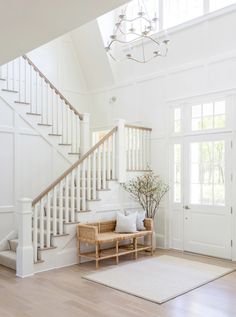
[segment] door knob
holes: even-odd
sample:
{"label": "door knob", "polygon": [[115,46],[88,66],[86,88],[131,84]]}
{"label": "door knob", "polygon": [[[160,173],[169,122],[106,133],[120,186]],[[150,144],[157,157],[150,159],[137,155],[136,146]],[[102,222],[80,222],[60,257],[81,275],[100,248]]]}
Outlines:
{"label": "door knob", "polygon": [[189,210],[190,208],[187,204],[186,206],[185,204],[184,209]]}

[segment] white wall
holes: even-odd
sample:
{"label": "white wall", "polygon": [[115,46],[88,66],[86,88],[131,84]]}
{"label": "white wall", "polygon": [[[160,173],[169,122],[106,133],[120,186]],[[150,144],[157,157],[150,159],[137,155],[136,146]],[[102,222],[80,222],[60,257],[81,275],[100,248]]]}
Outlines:
{"label": "white wall", "polygon": [[87,85],[79,62],[77,56],[75,47],[70,34],[67,34],[36,49],[27,54],[35,64],[67,99],[72,105],[76,107],[79,112],[83,113],[88,112],[89,102],[89,96],[87,90]]}
{"label": "white wall", "polygon": [[15,224],[15,218],[14,214],[16,210],[18,198],[28,197],[33,199],[64,171],[69,165],[65,158],[61,155],[34,130],[13,111],[4,100],[0,98],[0,187],[0,249],[5,247],[8,235],[14,234]]}
{"label": "white wall", "polygon": [[[187,29],[183,28],[170,34],[170,44],[168,57],[156,59],[145,65],[136,64],[130,61],[117,64],[111,64],[111,72],[114,76],[102,80],[107,83],[101,89],[101,82],[87,81],[88,88],[91,92],[91,115],[93,128],[104,128],[113,124],[115,118],[123,118],[132,123],[142,123],[153,129],[152,138],[152,163],[155,171],[168,181],[169,177],[169,125],[168,102],[203,94],[232,88],[236,88],[236,42],[232,36],[232,32],[236,27],[236,11],[201,22],[190,25]],[[168,207],[167,202],[160,210],[157,221],[159,240],[159,246],[169,246],[168,218],[167,213]],[[118,100],[110,105],[109,100],[114,95]],[[95,58],[92,51],[87,58]],[[96,63],[104,64],[104,57]],[[90,78],[91,73],[87,73],[86,78]],[[99,78],[98,73],[95,78]],[[94,89],[96,83],[97,89]]]}

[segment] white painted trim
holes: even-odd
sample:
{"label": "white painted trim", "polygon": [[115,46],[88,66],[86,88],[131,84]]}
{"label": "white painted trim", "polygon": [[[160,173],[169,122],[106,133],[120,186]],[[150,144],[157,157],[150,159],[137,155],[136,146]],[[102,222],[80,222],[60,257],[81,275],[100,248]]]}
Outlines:
{"label": "white painted trim", "polygon": [[17,234],[16,230],[13,230],[9,232],[0,242],[0,250],[2,250],[6,249],[7,243],[8,245],[8,240],[16,238]]}
{"label": "white painted trim", "polygon": [[10,205],[8,206],[0,206],[0,214],[3,213],[13,213],[15,210],[14,211],[15,207],[16,206]]}
{"label": "white painted trim", "polygon": [[[206,65],[209,65],[236,58],[236,50],[232,50],[232,51],[222,54],[215,55],[204,59],[200,59],[194,62],[190,63],[186,63],[181,65],[168,68],[165,70],[155,72],[147,75],[143,75],[136,78],[135,81],[136,84],[148,81],[153,80],[159,77],[163,77],[171,75],[177,73],[187,71],[191,69],[206,67]],[[91,90],[89,93],[92,95],[94,95],[111,91],[134,85],[134,81],[133,80],[129,80],[127,81],[123,81],[114,85],[105,87],[100,89]],[[234,91],[236,88],[235,86],[235,88],[229,89],[229,91],[233,89]],[[171,100],[167,100],[167,102],[171,102],[173,100],[169,99]],[[188,96],[184,97],[182,98],[188,98]],[[214,93],[214,92],[208,92],[210,93]]]}
{"label": "white painted trim", "polygon": [[[12,106],[10,102],[6,99],[5,100],[5,95],[4,97],[0,95],[0,98],[10,107],[12,111],[16,114],[28,125],[35,131],[36,131],[36,133],[35,135],[39,135],[40,136],[53,148],[55,148],[59,155],[62,156],[71,166],[72,162],[69,159],[69,158],[65,156],[63,152],[60,151],[59,145],[57,146],[52,142],[50,142],[49,138],[46,137],[46,133],[45,135],[40,131],[35,128],[34,124],[31,123],[29,119],[28,121],[26,118],[27,114],[23,115],[22,113]],[[24,129],[23,127],[22,132],[21,129],[19,129],[17,130],[18,134],[28,134],[34,135],[32,132],[28,133],[27,133],[27,129]],[[15,124],[15,120],[14,118],[14,122]],[[15,129],[15,128],[16,127],[12,128]],[[14,133],[16,133],[15,131]]]}

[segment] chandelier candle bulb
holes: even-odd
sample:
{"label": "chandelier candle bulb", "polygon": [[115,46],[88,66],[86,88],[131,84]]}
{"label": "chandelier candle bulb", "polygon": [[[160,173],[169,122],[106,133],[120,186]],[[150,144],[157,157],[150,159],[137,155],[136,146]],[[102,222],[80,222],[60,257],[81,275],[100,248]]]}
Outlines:
{"label": "chandelier candle bulb", "polygon": [[[115,61],[119,61],[132,60],[141,64],[146,63],[159,56],[166,56],[168,51],[167,45],[169,41],[167,39],[160,41],[156,38],[154,33],[157,29],[157,23],[159,20],[156,13],[154,14],[154,18],[150,19],[147,11],[142,1],[138,1],[138,8],[137,13],[132,15],[129,17],[129,3],[124,10],[122,10],[115,25],[113,33],[110,37],[108,44],[105,48],[108,55]],[[126,51],[132,51],[132,55]]]}

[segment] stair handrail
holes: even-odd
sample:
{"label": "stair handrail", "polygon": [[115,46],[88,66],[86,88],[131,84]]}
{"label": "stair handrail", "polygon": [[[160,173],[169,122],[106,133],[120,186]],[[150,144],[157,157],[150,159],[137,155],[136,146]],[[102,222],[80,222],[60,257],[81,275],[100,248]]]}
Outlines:
{"label": "stair handrail", "polygon": [[60,176],[53,182],[43,191],[32,201],[32,206],[34,206],[45,196],[56,186],[68,175],[79,165],[91,154],[102,144],[114,133],[117,131],[118,127],[116,126],[111,130],[98,142],[89,150],[77,161]]}
{"label": "stair handrail", "polygon": [[53,89],[57,95],[59,95],[62,100],[69,106],[70,110],[71,110],[77,115],[78,115],[81,120],[83,119],[83,115],[78,112],[76,108],[72,106],[72,105],[65,97],[52,83],[39,69],[32,61],[27,55],[23,55],[22,57],[28,62],[39,75],[40,77],[44,79],[46,83],[50,85],[51,89]]}
{"label": "stair handrail", "polygon": [[150,128],[142,126],[127,124],[125,124],[125,127],[128,128],[137,129],[141,130],[152,131],[152,128]]}

